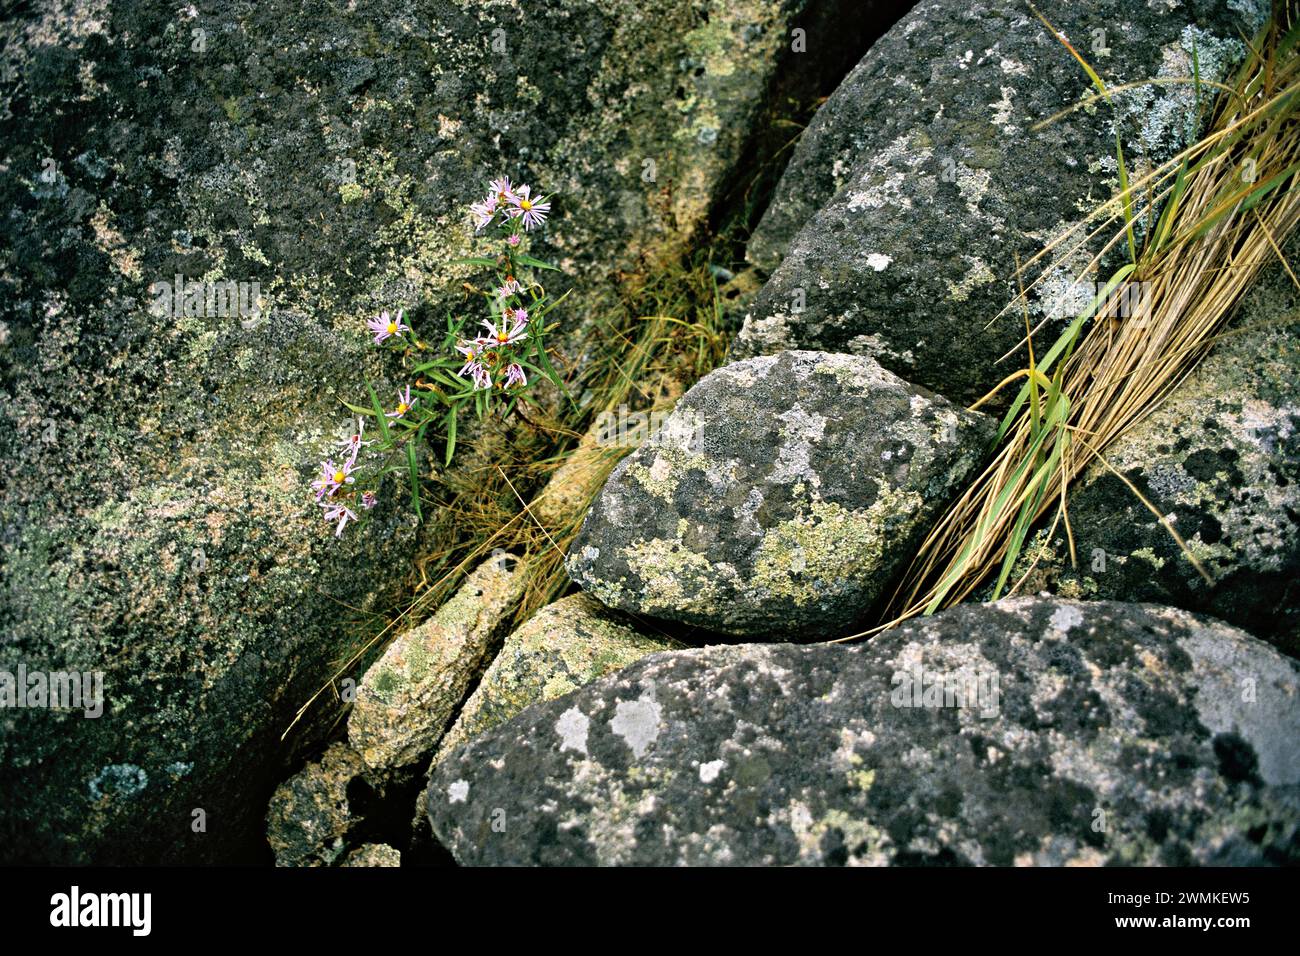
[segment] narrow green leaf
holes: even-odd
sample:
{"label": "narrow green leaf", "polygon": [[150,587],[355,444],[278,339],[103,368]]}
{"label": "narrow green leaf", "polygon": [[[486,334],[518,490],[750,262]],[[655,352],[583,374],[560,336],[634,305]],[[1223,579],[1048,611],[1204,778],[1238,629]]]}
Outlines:
{"label": "narrow green leaf", "polygon": [[420,498],[417,455],[414,441],[409,441],[406,446],[410,480],[411,486],[412,504],[418,518],[423,519]]}
{"label": "narrow green leaf", "polygon": [[447,444],[445,458],[445,464],[449,466],[452,460],[456,444],[457,432],[457,419],[458,407],[454,404],[448,413],[446,422]]}
{"label": "narrow green leaf", "polygon": [[1137,253],[1133,222],[1133,206],[1128,173],[1122,145],[1122,139],[1117,128],[1116,135],[1116,151],[1127,239],[1131,262],[1137,264]]}
{"label": "narrow green leaf", "polygon": [[387,420],[374,388],[368,380],[366,386],[372,401],[373,413],[377,420],[383,438],[386,443],[390,440],[390,435]]}

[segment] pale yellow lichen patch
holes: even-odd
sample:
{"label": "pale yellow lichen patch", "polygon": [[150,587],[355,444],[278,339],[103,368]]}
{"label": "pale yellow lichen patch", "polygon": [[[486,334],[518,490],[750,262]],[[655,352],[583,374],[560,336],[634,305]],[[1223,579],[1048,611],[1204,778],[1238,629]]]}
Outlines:
{"label": "pale yellow lichen patch", "polygon": [[[788,597],[799,607],[818,599],[819,594],[844,582],[857,582],[883,567],[885,549],[889,542],[908,532],[923,507],[923,499],[918,492],[895,489],[876,478],[879,488],[877,500],[866,510],[852,511],[834,503],[820,501],[812,503],[807,514],[780,524],[770,531],[760,546],[755,562],[753,584],[773,595]],[[900,516],[913,516],[887,528],[885,523]]]}
{"label": "pale yellow lichen patch", "polygon": [[703,611],[715,608],[720,595],[716,569],[705,557],[683,546],[680,537],[675,541],[660,538],[636,542],[625,550],[625,556],[631,571],[643,584],[644,602],[647,609],[666,608]]}
{"label": "pale yellow lichen patch", "polygon": [[950,292],[948,298],[953,301],[966,301],[971,293],[976,287],[994,282],[995,276],[989,267],[983,260],[967,257],[970,267],[959,282],[946,281]]}

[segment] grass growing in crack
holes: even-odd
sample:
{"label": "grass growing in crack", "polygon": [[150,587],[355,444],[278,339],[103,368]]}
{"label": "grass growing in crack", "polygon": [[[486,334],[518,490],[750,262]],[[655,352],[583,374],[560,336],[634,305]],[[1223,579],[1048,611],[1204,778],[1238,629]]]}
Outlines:
{"label": "grass growing in crack", "polygon": [[696,251],[643,274],[625,274],[600,307],[591,309],[594,325],[583,339],[590,349],[563,384],[576,401],[532,405],[529,420],[462,438],[456,466],[442,473],[431,497],[424,498],[428,538],[441,546],[417,561],[418,581],[414,601],[390,619],[371,616],[357,620],[357,649],[338,663],[333,677],[300,708],[284,737],[322,696],[338,697],[337,682],[397,634],[423,619],[446,599],[468,573],[496,552],[515,556],[525,589],[514,619],[519,624],[571,587],[562,560],[597,493],[616,464],[636,447],[636,441],[602,441],[594,426],[602,415],[666,412],[688,387],[722,361],[730,335],[723,327],[725,290],[718,285],[718,261],[730,263],[739,247],[733,225],[701,244]]}
{"label": "grass growing in crack", "polygon": [[[1109,469],[1103,452],[1116,439],[1159,405],[1209,351],[1245,290],[1276,256],[1297,281],[1280,248],[1300,217],[1300,24],[1278,19],[1254,41],[1232,84],[1220,85],[1204,138],[1134,180],[1129,173],[1118,137],[1116,148],[1121,191],[1015,271],[1019,278],[1038,266],[1038,277],[1007,306],[1025,311],[1029,366],[1009,376],[988,396],[1023,378],[1014,402],[1003,418],[993,460],[929,533],[902,579],[879,626],[845,640],[877,632],[906,619],[957,604],[992,579],[994,598],[1016,591],[1038,563],[1013,582],[1009,579],[1030,528],[1050,515],[1049,538],[1064,525],[1072,562],[1077,562],[1067,506],[1068,486],[1096,459]],[[1026,295],[1044,278],[1103,235],[1107,241],[1078,276],[1090,275],[1111,250],[1123,243],[1129,256],[1044,354],[1035,359]],[[1045,19],[1044,24],[1083,66],[1099,92],[1071,109],[1110,99],[1112,92]],[[1195,85],[1198,102],[1209,99],[1193,54],[1193,76],[1182,80]],[[1115,315],[1117,302],[1142,302],[1138,315]],[[1161,519],[1198,571],[1209,578],[1168,522]],[[1139,200],[1147,218],[1143,244],[1136,241]]]}

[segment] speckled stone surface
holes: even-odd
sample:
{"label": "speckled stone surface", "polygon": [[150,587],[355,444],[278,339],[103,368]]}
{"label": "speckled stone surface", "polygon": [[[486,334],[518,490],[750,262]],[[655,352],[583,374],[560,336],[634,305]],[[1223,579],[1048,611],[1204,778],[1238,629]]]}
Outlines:
{"label": "speckled stone surface", "polygon": [[513,558],[502,555],[488,560],[471,573],[454,594],[424,623],[397,636],[365,674],[357,688],[356,701],[348,717],[348,741],[373,770],[399,769],[426,757],[449,726],[457,708],[493,658],[508,627],[525,584]]}
{"label": "speckled stone surface", "polygon": [[328,866],[334,864],[346,848],[346,838],[359,821],[350,804],[348,792],[354,780],[363,777],[367,769],[360,756],[341,742],[330,746],[318,761],[309,762],[303,769],[280,785],[273,794],[266,815],[267,839],[275,855],[276,865],[285,867]]}
{"label": "speckled stone surface", "polygon": [[982,459],[994,429],[992,421],[905,382],[866,357],[797,351],[737,363],[712,372],[688,391],[660,430],[617,467],[595,503],[567,556],[568,573],[588,592],[610,606],[739,635],[790,635],[847,627],[871,606],[922,531]]}
{"label": "speckled stone surface", "polygon": [[449,731],[439,744],[435,763],[471,739],[508,720],[532,704],[554,699],[629,665],[651,653],[682,647],[669,637],[641,631],[630,617],[611,610],[583,592],[565,597],[544,608],[508,636]]}
{"label": "speckled stone surface", "polygon": [[[968,405],[1000,381],[1021,357],[994,364],[1024,336],[1023,316],[1014,309],[986,328],[1016,294],[1015,253],[1026,262],[1061,231],[1118,190],[1114,127],[1120,123],[1131,173],[1169,156],[1195,135],[1195,96],[1190,87],[1164,83],[1115,95],[1116,106],[1078,110],[1037,132],[1031,128],[1094,92],[1086,73],[1021,0],[933,0],[919,4],[876,43],[820,111],[804,135],[746,254],[774,272],[750,308],[732,351],[739,358],[799,347],[871,355],[900,376]],[[1191,51],[1195,46],[1202,78],[1221,79],[1243,47],[1236,37],[1253,32],[1268,4],[1230,0],[1188,4],[1047,0],[1038,6],[1084,53],[1108,85],[1191,74]],[[1049,274],[1030,297],[1034,319],[1080,297],[1067,291],[1077,269],[1086,266],[1100,244]],[[1041,332],[1049,341],[1065,318]]]}
{"label": "speckled stone surface", "polygon": [[564,698],[538,705],[470,744],[435,767],[425,807],[437,837],[465,864],[1012,865],[1295,864],[1300,857],[1300,666],[1248,634],[1207,618],[1153,605],[1018,598],[991,605],[968,605],[904,625],[860,646],[753,644],[657,654]]}
{"label": "speckled stone surface", "polygon": [[348,855],[341,866],[346,867],[401,867],[401,855],[398,850],[386,844],[378,844],[368,843],[359,847]]}
{"label": "speckled stone surface", "polygon": [[[7,712],[0,719],[0,774],[25,796],[0,802],[0,845],[9,861],[113,863],[259,859],[261,812],[282,770],[281,734],[351,648],[347,621],[390,608],[420,542],[397,484],[365,529],[334,541],[306,489],[321,458],[345,436],[346,410],[370,378],[386,396],[398,371],[366,345],[365,318],[400,303],[422,324],[467,304],[459,285],[470,268],[446,263],[472,251],[465,205],[502,171],[559,193],[551,227],[534,252],[565,267],[568,282],[599,290],[613,272],[681,251],[735,166],[802,5],[774,0],[493,2],[380,0],[360,6],[233,0],[210,9],[149,0],[126,3],[28,3],[2,24],[6,79],[0,86],[0,230],[0,448],[7,478],[0,504],[0,621],[7,667],[104,669],[106,712],[97,722],[65,713]],[[174,278],[258,282],[269,309],[260,319],[150,315],[150,285]],[[222,822],[222,838],[190,832],[193,807]],[[565,325],[581,327],[597,297],[570,297]],[[565,361],[581,363],[581,337],[565,346]],[[296,734],[329,725],[330,715],[296,725]]]}

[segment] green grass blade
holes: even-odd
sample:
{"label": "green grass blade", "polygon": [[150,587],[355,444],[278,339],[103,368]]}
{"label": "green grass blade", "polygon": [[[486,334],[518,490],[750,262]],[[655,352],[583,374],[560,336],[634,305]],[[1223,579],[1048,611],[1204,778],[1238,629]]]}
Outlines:
{"label": "green grass blade", "polygon": [[383,438],[386,443],[390,440],[390,434],[387,419],[372,384],[367,380],[366,385],[370,397],[372,401],[373,413],[377,420]]}
{"label": "green grass blade", "polygon": [[411,487],[412,504],[418,518],[423,519],[420,500],[419,479],[415,441],[408,441],[406,447]]}
{"label": "green grass blade", "polygon": [[446,438],[447,444],[445,456],[445,464],[449,466],[452,460],[456,444],[457,432],[457,419],[458,407],[453,404],[448,413],[446,420]]}

